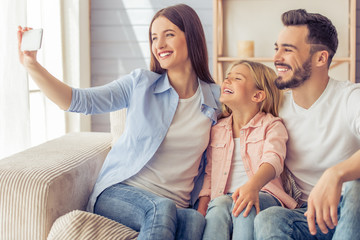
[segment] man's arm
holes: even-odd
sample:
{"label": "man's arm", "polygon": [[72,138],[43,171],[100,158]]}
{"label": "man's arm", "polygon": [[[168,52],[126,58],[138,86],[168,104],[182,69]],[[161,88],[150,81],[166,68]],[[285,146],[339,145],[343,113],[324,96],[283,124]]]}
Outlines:
{"label": "man's arm", "polygon": [[360,149],[350,157],[350,158],[326,170],[310,193],[308,200],[308,209],[305,215],[307,218],[310,233],[314,235],[316,234],[315,219],[319,227],[324,234],[328,233],[328,228],[333,229],[337,224],[337,211],[340,200],[342,187],[344,182],[355,180],[360,178]]}

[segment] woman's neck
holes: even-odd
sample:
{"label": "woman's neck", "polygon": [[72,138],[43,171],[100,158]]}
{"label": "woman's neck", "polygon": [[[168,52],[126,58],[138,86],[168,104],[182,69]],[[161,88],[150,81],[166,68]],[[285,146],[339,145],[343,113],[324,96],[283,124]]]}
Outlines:
{"label": "woman's neck", "polygon": [[175,89],[178,94],[180,99],[184,99],[192,97],[195,93],[198,87],[197,75],[195,73],[192,69],[188,70],[183,69],[179,71],[172,70],[167,72],[170,83],[174,89]]}

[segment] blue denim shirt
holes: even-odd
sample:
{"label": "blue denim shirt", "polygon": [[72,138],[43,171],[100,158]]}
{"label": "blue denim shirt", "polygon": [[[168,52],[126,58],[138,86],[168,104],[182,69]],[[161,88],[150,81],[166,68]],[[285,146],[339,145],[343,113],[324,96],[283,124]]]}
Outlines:
{"label": "blue denim shirt", "polygon": [[[123,181],[139,172],[152,157],[159,147],[163,140],[169,128],[178,105],[179,98],[177,93],[170,83],[167,74],[159,74],[146,70],[138,69],[127,75],[104,86],[87,89],[73,89],[71,105],[68,111],[89,114],[96,114],[118,110],[123,108],[127,108],[127,118],[124,132],[114,145],[106,158],[98,177],[88,203],[88,211],[92,211],[98,195],[109,186]],[[213,126],[217,121],[217,116],[221,110],[221,106],[218,100],[220,93],[219,86],[215,84],[209,84],[198,79],[201,93],[201,107],[200,111],[212,120]],[[201,177],[198,176],[192,195],[191,204],[196,200],[202,184]],[[203,154],[203,160],[199,170],[199,175],[203,173],[204,158],[205,154]]]}

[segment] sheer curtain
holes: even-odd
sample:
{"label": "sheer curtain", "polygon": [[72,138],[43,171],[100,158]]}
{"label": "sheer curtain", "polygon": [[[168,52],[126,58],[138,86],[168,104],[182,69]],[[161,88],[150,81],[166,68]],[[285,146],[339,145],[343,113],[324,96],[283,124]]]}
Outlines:
{"label": "sheer curtain", "polygon": [[30,146],[30,133],[29,110],[29,100],[27,75],[25,71],[18,61],[17,44],[16,34],[18,25],[26,25],[26,0],[6,0],[0,2],[0,28],[2,32],[0,35],[0,158]]}
{"label": "sheer curtain", "polygon": [[9,155],[72,131],[90,131],[90,117],[77,114],[66,114],[42,95],[19,62],[17,50],[17,40],[16,35],[18,25],[36,28],[44,28],[42,45],[37,57],[38,61],[53,75],[74,87],[90,87],[90,0],[5,0],[0,0],[0,28],[2,32],[0,36],[0,159]]}

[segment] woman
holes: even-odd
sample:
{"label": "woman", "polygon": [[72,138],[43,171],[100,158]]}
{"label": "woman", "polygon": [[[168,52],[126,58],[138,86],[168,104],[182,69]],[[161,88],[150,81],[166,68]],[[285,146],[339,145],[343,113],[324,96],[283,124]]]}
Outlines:
{"label": "woman", "polygon": [[[50,75],[36,60],[36,52],[19,52],[21,62],[38,85],[47,96],[64,110],[89,114],[95,114],[127,108],[127,118],[125,131],[109,153],[101,170],[89,201],[88,210],[115,220],[140,232],[137,239],[201,239],[205,221],[201,214],[190,208],[197,197],[196,185],[203,154],[208,144],[211,125],[215,124],[221,108],[217,100],[219,96],[219,87],[215,84],[209,73],[206,45],[202,25],[195,11],[187,5],[181,4],[162,9],[157,12],[150,24],[149,33],[151,52],[150,70],[136,69],[130,74],[101,87],[86,89],[73,89]],[[19,45],[20,47],[22,33],[28,29],[19,29]]]}

